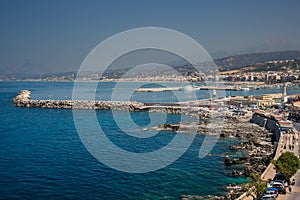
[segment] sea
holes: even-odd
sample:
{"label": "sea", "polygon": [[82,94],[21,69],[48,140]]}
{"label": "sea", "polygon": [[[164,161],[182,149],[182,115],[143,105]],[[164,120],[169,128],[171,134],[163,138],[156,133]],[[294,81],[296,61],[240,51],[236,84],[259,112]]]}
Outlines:
{"label": "sea", "polygon": [[[229,151],[229,145],[237,144],[239,140],[219,138],[211,152],[204,158],[199,158],[199,150],[205,136],[197,134],[191,145],[178,160],[161,169],[144,173],[130,173],[114,169],[97,160],[84,146],[76,129],[71,109],[23,108],[14,106],[12,100],[19,90],[26,89],[32,91],[32,99],[71,99],[74,83],[70,82],[0,82],[0,199],[125,199],[179,199],[183,195],[224,195],[226,191],[226,186],[231,183],[243,183],[249,181],[244,177],[231,177],[232,170],[240,170],[243,166],[224,166],[224,156],[228,154],[232,156],[240,156],[239,152]],[[118,124],[114,122],[111,111],[105,110],[97,110],[96,115],[99,121],[105,121],[105,132],[113,143],[128,151],[143,152],[150,152],[160,148],[174,138],[174,133],[170,131],[164,131],[158,135],[161,137],[136,139],[125,134]],[[190,100],[195,97],[189,95],[189,91],[180,91],[175,95],[170,92],[148,93],[134,93],[130,96],[130,100],[152,103],[173,102],[180,100]],[[98,83],[96,90],[95,98],[101,100],[110,100],[116,83],[110,82]],[[149,112],[133,112],[129,114],[141,128],[133,131],[142,132],[143,127],[150,123]],[[281,92],[281,88],[273,88],[249,91],[233,91],[230,95],[250,95]],[[118,88],[118,97],[122,101],[122,94],[127,99],[126,88],[134,88],[136,84],[128,82]],[[183,119],[175,114],[168,114],[167,123],[177,123],[181,120],[189,121],[194,119],[187,117]],[[210,94],[208,91],[196,91],[196,99],[208,98]],[[82,83],[83,90],[87,92],[93,91],[92,83]],[[288,94],[299,93],[299,87],[288,88]],[[152,87],[161,83],[144,83],[144,87]],[[118,116],[125,115],[124,111],[115,111]],[[82,115],[87,115],[90,110],[81,110]],[[161,114],[156,112],[153,116],[159,118]],[[156,121],[154,125],[159,125],[161,121]],[[175,83],[169,83],[171,87]],[[127,124],[126,120],[121,123]],[[85,125],[89,127],[89,122]]]}

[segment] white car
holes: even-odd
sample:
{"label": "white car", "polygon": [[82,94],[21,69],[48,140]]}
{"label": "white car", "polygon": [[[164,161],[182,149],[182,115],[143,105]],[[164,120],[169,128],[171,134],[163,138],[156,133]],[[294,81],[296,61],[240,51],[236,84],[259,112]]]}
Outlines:
{"label": "white car", "polygon": [[283,188],[285,188],[284,184],[281,182],[273,182],[273,181],[269,183],[267,187],[270,188],[275,186],[279,186]]}
{"label": "white car", "polygon": [[267,191],[263,194],[265,195],[263,196],[268,195],[272,196],[276,199],[278,195],[275,191]]}
{"label": "white car", "polygon": [[274,182],[269,184],[268,183],[268,188],[276,188],[280,194],[286,194],[286,189],[283,183],[278,182]]}
{"label": "white car", "polygon": [[277,198],[272,195],[265,195],[261,197],[260,200],[274,200]]}

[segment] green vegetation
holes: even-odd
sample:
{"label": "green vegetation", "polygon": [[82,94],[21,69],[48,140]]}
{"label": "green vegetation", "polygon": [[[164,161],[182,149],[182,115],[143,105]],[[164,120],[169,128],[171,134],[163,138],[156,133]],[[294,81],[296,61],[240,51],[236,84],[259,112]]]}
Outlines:
{"label": "green vegetation", "polygon": [[300,162],[298,158],[291,152],[285,152],[277,159],[279,160],[272,160],[272,162],[275,166],[278,172],[282,173],[282,174],[286,175],[287,178],[289,178],[296,173],[300,166]]}
{"label": "green vegetation", "polygon": [[261,194],[266,191],[267,191],[267,183],[263,182],[260,178],[260,175],[256,173],[252,173],[250,176],[251,182],[249,184],[249,188],[247,194],[247,196],[251,196],[254,198],[252,199],[257,199],[259,196]]}

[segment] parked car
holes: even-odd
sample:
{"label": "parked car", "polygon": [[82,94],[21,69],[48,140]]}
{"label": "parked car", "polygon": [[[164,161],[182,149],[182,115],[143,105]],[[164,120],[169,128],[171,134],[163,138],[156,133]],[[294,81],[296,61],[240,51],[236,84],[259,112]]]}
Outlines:
{"label": "parked car", "polygon": [[278,193],[278,189],[274,188],[268,188],[267,191],[274,191],[277,196],[278,196],[279,192]]}
{"label": "parked car", "polygon": [[285,187],[288,187],[289,184],[285,175],[283,174],[281,174],[277,173],[274,178],[273,181],[275,182],[279,182],[283,183]]}
{"label": "parked car", "polygon": [[284,185],[282,183],[278,182],[274,182],[271,184],[267,186],[269,187],[276,188],[280,194],[286,194],[286,189]]}
{"label": "parked car", "polygon": [[281,183],[284,187],[288,187],[288,185],[289,185],[287,181],[283,180],[275,180],[271,181],[268,185],[268,187],[270,187],[275,183]]}
{"label": "parked car", "polygon": [[284,187],[284,183],[283,183],[280,181],[271,181],[267,186],[268,188],[273,186],[274,184],[278,184],[282,186],[283,187]]}
{"label": "parked car", "polygon": [[268,191],[267,191],[263,194],[265,195],[263,196],[268,195],[272,196],[276,199],[278,195],[278,192],[277,194],[275,190],[270,190]]}
{"label": "parked car", "polygon": [[285,180],[273,180],[276,182],[280,182],[281,183],[286,187],[290,186],[289,185],[289,183]]}
{"label": "parked car", "polygon": [[265,195],[261,197],[260,200],[275,200],[276,198],[272,195]]}

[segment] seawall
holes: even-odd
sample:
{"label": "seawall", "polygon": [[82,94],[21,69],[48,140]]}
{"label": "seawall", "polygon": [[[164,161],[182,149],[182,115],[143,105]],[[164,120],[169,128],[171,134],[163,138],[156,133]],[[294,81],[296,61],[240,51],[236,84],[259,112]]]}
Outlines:
{"label": "seawall", "polygon": [[268,117],[262,114],[257,113],[253,113],[251,120],[251,122],[257,124],[262,127],[265,128],[273,133],[274,133],[275,138],[274,139],[275,142],[277,142],[279,141],[281,132],[280,127],[278,123],[275,119]]}

